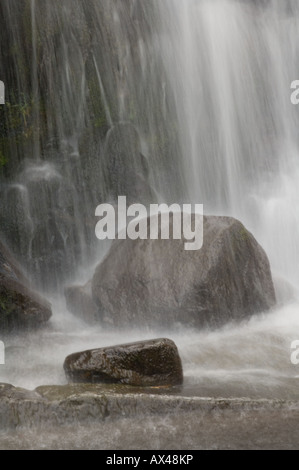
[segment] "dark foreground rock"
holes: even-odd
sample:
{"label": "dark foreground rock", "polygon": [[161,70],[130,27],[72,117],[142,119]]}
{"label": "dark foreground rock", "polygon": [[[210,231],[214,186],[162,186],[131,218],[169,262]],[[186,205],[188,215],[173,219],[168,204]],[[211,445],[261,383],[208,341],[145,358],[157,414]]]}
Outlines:
{"label": "dark foreground rock", "polygon": [[175,343],[168,339],[157,339],[86,351],[73,354],[67,357],[64,363],[64,369],[67,377],[71,382],[92,383],[120,383],[137,386],[153,386],[181,384],[183,380],[182,364]]}
{"label": "dark foreground rock", "polygon": [[[184,237],[180,240],[115,240],[106,257],[97,268],[92,281],[92,295],[104,323],[120,326],[132,325],[137,326],[173,326],[178,323],[196,327],[211,326],[218,326],[232,320],[241,320],[259,312],[269,310],[275,303],[275,295],[268,258],[262,248],[248,230],[237,220],[231,217],[204,217],[203,247],[196,251],[184,251]],[[172,233],[172,219],[170,219],[170,233]]]}
{"label": "dark foreground rock", "polygon": [[41,325],[49,319],[52,313],[50,304],[44,299],[34,292],[28,287],[25,275],[11,254],[0,241],[0,332],[10,332],[19,329],[27,329],[34,328]]}

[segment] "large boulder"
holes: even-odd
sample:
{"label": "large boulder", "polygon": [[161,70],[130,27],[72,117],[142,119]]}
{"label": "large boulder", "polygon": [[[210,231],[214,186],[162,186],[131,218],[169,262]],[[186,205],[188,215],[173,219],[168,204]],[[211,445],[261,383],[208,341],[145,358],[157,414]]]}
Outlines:
{"label": "large boulder", "polygon": [[41,325],[49,319],[52,313],[50,304],[29,288],[25,275],[14,258],[4,245],[0,241],[0,332],[8,332],[19,329],[24,329],[33,328]]}
{"label": "large boulder", "polygon": [[[174,326],[176,322],[194,327],[217,326],[234,319],[242,320],[253,314],[270,309],[275,303],[275,295],[268,258],[262,248],[251,234],[238,220],[228,217],[205,216],[203,224],[203,247],[196,251],[185,251],[183,233],[180,240],[139,240],[115,240],[105,258],[97,268],[92,281],[92,291],[94,300],[102,317],[102,321],[111,325],[124,326],[132,325],[137,326]],[[172,216],[169,223],[172,227]]]}
{"label": "large boulder", "polygon": [[64,369],[67,377],[71,382],[100,383],[120,383],[137,386],[152,386],[181,384],[183,380],[182,364],[175,343],[168,339],[157,339],[86,351],[73,354],[67,357],[64,363]]}

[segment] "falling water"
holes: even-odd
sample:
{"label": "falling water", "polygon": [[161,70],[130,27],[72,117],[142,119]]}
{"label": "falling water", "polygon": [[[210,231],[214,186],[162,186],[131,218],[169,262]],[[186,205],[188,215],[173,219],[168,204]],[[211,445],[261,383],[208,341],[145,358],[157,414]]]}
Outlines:
{"label": "falling water", "polygon": [[[90,275],[94,262],[104,254],[94,235],[94,209],[100,202],[114,200],[121,192],[136,202],[162,201],[204,203],[206,213],[231,215],[241,220],[253,233],[269,255],[277,290],[278,306],[274,311],[254,318],[241,325],[229,325],[220,330],[198,332],[187,330],[159,332],[172,337],[178,344],[184,364],[185,384],[182,393],[192,395],[298,398],[298,367],[290,363],[290,343],[299,337],[299,244],[299,214],[297,208],[299,180],[299,109],[290,102],[290,85],[299,75],[299,4],[297,0],[248,1],[244,0],[87,0],[41,1],[1,0],[0,17],[5,26],[1,34],[8,46],[9,56],[2,43],[0,52],[10,66],[0,66],[1,79],[7,84],[8,123],[15,126],[0,142],[0,155],[7,151],[8,161],[1,169],[1,233],[31,273],[35,285],[52,295],[82,272]],[[55,314],[50,329],[26,338],[12,340],[1,380],[31,388],[43,383],[65,383],[61,365],[65,356],[75,350],[154,336],[152,331],[103,332],[100,327],[90,328],[68,314],[60,299],[54,303]],[[115,161],[120,170],[113,174]]]}
{"label": "falling water", "polygon": [[172,71],[170,78],[176,104],[182,156],[191,199],[203,202],[208,212],[226,213],[235,216],[248,225],[263,245],[271,259],[273,269],[298,285],[299,277],[296,260],[299,222],[296,209],[298,168],[298,111],[290,102],[290,84],[298,72],[298,2],[275,2],[203,1],[193,0],[180,2],[175,0],[165,3],[172,26],[170,34],[162,39],[162,53],[168,69]]}
{"label": "falling water", "polygon": [[[8,93],[5,118],[7,122],[1,142],[1,154],[8,156],[1,170],[5,192],[7,183],[14,186],[14,211],[9,211],[5,203],[1,204],[1,218],[2,232],[10,246],[30,271],[37,286],[47,292],[53,292],[72,279],[80,267],[90,265],[98,248],[94,234],[94,210],[99,203],[116,199],[118,194],[126,194],[131,201],[150,202],[160,193],[160,198],[174,199],[183,193],[183,172],[180,154],[176,150],[177,145],[175,112],[159,42],[162,27],[155,2],[118,1],[114,2],[70,0],[58,1],[29,0],[25,2],[4,0],[1,5],[2,24],[2,58],[1,71]],[[21,183],[29,201],[25,218],[31,221],[30,230],[25,230],[26,240],[21,244],[17,241],[24,235],[24,224],[19,221],[11,222],[26,210],[16,184]],[[59,177],[49,178],[46,170],[50,167]],[[30,173],[39,174],[39,178],[31,177]]]}

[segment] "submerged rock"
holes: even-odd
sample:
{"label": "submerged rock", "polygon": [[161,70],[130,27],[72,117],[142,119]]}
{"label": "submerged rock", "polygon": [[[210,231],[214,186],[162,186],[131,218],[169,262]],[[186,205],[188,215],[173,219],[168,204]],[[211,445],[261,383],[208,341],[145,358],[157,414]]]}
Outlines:
{"label": "submerged rock", "polygon": [[154,340],[144,341],[133,343],[75,353],[67,357],[64,363],[64,369],[67,377],[71,382],[94,383],[120,383],[137,386],[152,386],[181,384],[183,380],[182,364],[175,343],[168,339],[156,339]]}
{"label": "submerged rock", "polygon": [[[185,251],[184,247],[185,241],[183,234],[180,240],[139,240],[115,240],[105,258],[97,267],[92,282],[93,298],[102,317],[103,322],[111,325],[122,326],[133,324],[137,326],[174,326],[176,322],[195,327],[218,326],[235,319],[240,320],[262,311],[270,309],[276,303],[269,262],[266,254],[250,232],[238,220],[227,217],[205,216],[203,226],[203,247],[196,251]],[[172,217],[170,217],[170,233],[172,233]]]}
{"label": "submerged rock", "polygon": [[52,314],[50,304],[44,299],[30,289],[27,285],[25,274],[24,274],[16,261],[4,245],[0,241],[0,331],[5,332],[9,332],[14,330],[31,328],[39,326],[48,320]]}

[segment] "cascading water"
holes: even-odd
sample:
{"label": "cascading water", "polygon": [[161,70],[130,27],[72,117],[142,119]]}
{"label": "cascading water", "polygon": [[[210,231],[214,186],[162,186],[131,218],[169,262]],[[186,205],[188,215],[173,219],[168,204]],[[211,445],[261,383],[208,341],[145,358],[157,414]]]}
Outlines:
{"label": "cascading water", "polygon": [[[290,84],[299,74],[299,5],[297,0],[278,1],[213,0],[120,0],[113,2],[97,0],[30,1],[2,0],[0,7],[1,22],[6,25],[1,32],[1,55],[9,66],[0,65],[0,77],[7,85],[7,106],[0,146],[0,158],[6,152],[8,161],[2,166],[0,213],[2,235],[27,267],[39,288],[52,293],[77,276],[82,267],[90,268],[103,251],[94,237],[94,208],[103,201],[115,201],[117,195],[125,194],[134,202],[162,201],[204,203],[205,213],[232,215],[238,218],[251,230],[268,254],[277,288],[278,306],[273,312],[258,316],[240,325],[229,325],[221,330],[197,332],[186,329],[170,333],[181,351],[185,375],[184,395],[298,398],[298,369],[290,362],[291,342],[299,337],[298,264],[299,217],[296,205],[298,199],[299,109],[290,102]],[[108,332],[86,326],[66,312],[58,301],[50,330],[23,337],[12,340],[7,352],[7,364],[0,372],[1,380],[31,388],[43,383],[65,383],[61,365],[65,356],[72,351],[154,336],[150,331]]]}
{"label": "cascading water", "polygon": [[[153,189],[171,188],[162,192],[172,200],[180,187],[180,161],[174,152],[176,141],[169,100],[164,91],[166,75],[159,52],[158,34],[159,26],[155,25],[155,11],[151,2],[119,1],[115,2],[83,1],[46,2],[13,0],[2,2],[0,11],[3,25],[1,47],[4,60],[1,66],[1,76],[7,87],[7,100],[1,150],[3,157],[2,175],[1,222],[2,232],[15,253],[21,258],[31,273],[36,285],[47,292],[55,291],[67,280],[71,279],[80,266],[89,266],[94,257],[96,241],[94,234],[94,210],[99,203],[116,199],[118,195],[126,194],[129,199],[149,202],[157,197]],[[172,171],[167,167],[172,158]],[[7,205],[7,193],[11,202]]]}
{"label": "cascading water", "polygon": [[165,2],[173,33],[162,39],[162,52],[168,70],[172,71],[170,79],[176,105],[182,155],[191,199],[203,202],[207,212],[226,213],[237,217],[250,227],[270,255],[273,268],[294,282],[299,283],[294,260],[298,235],[298,217],[293,210],[297,184],[298,112],[290,102],[290,85],[298,70],[298,44],[297,40],[298,6],[297,2],[268,2],[262,5],[258,2],[218,1],[191,1],[184,2],[174,1]]}

